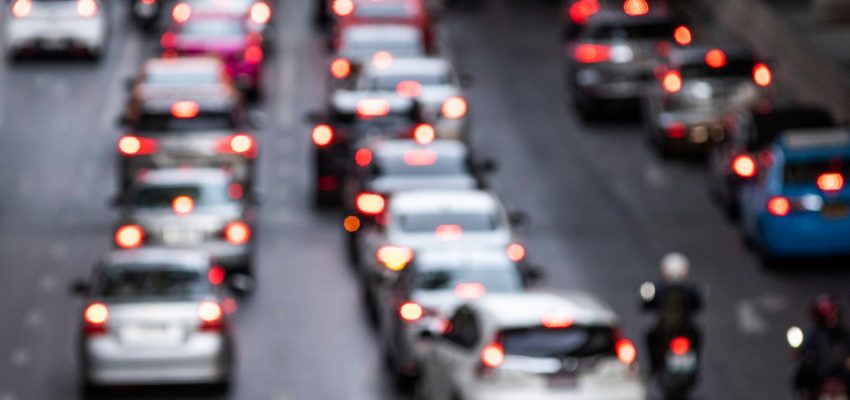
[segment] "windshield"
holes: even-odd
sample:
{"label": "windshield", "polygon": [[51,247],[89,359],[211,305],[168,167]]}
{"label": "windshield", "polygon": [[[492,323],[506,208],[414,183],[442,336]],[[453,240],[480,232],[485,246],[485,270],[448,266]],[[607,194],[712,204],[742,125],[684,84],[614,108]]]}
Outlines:
{"label": "windshield", "polygon": [[222,76],[218,71],[212,70],[197,70],[193,71],[169,72],[146,74],[144,83],[147,85],[162,86],[177,85],[181,86],[202,85],[216,85],[222,82]]}
{"label": "windshield", "polygon": [[349,42],[344,45],[341,54],[345,57],[357,60],[363,60],[370,59],[375,53],[382,52],[388,52],[395,57],[400,58],[414,57],[423,55],[423,51],[421,48],[421,44],[418,39],[410,41],[390,40],[381,41],[379,40],[373,40],[358,42]]}
{"label": "windshield", "polygon": [[233,130],[237,129],[237,124],[233,116],[229,113],[207,113],[203,112],[193,118],[176,118],[169,114],[159,114],[145,113],[138,122],[136,129],[144,131],[193,131],[216,130]]}
{"label": "windshield", "polygon": [[171,208],[176,197],[183,196],[187,196],[194,200],[194,205],[197,207],[222,205],[228,203],[230,200],[228,196],[226,187],[223,185],[187,186],[151,186],[143,187],[137,190],[133,198],[132,204],[137,207],[142,208]]}
{"label": "windshield", "polygon": [[450,212],[443,212],[439,213],[419,213],[403,215],[398,218],[402,230],[409,232],[435,232],[439,226],[454,226],[458,227],[463,231],[470,231],[474,232],[491,231],[495,230],[498,226],[498,219],[496,214],[464,212],[466,213]]}
{"label": "windshield", "polygon": [[205,276],[196,270],[183,269],[179,266],[169,265],[123,265],[106,268],[102,273],[99,291],[103,298],[171,298],[175,299],[190,298],[209,293],[211,289]]}
{"label": "windshield", "polygon": [[408,1],[387,2],[369,1],[360,1],[355,8],[355,16],[362,18],[404,18],[415,17],[417,9],[414,4]]}
{"label": "windshield", "polygon": [[615,349],[613,332],[610,328],[596,327],[574,327],[555,329],[540,327],[503,331],[501,337],[505,354],[544,358],[581,357],[615,355]]}
{"label": "windshield", "polygon": [[522,290],[522,283],[521,278],[515,269],[503,268],[479,269],[448,268],[444,269],[431,270],[418,273],[414,278],[414,287],[418,289],[429,291],[446,290],[453,290],[458,284],[465,283],[481,283],[485,288],[487,293],[495,293],[516,292]]}
{"label": "windshield", "polygon": [[790,162],[784,166],[784,183],[787,185],[816,185],[819,177],[823,174],[828,173],[841,173],[845,178],[850,177],[850,163],[840,157],[835,159],[827,161],[823,160],[803,162]]}
{"label": "windshield", "polygon": [[450,83],[447,74],[398,74],[396,75],[385,75],[373,77],[371,81],[371,85],[374,90],[383,91],[396,91],[399,83],[409,81],[417,82],[423,86],[427,86],[446,85]]}

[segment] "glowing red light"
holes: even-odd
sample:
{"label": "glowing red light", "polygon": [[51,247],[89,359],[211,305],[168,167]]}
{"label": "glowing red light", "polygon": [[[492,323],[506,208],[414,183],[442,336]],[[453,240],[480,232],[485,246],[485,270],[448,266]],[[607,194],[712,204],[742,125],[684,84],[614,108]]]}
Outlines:
{"label": "glowing red light", "polygon": [[639,16],[646,15],[650,10],[650,6],[646,0],[625,0],[623,8],[626,14],[632,16]]}
{"label": "glowing red light", "polygon": [[839,173],[826,173],[819,176],[817,180],[817,184],[820,189],[824,191],[838,191],[842,189],[844,184],[844,180],[843,176]]}
{"label": "glowing red light", "polygon": [[135,225],[126,225],[121,227],[116,231],[114,239],[117,246],[127,249],[140,247],[144,237],[144,232],[141,226]]}
{"label": "glowing red light", "polygon": [[195,206],[194,200],[190,197],[185,195],[175,197],[172,202],[172,208],[175,213],[179,215],[186,215],[192,212]]}
{"label": "glowing red light", "polygon": [[496,368],[502,365],[505,357],[503,348],[501,344],[497,343],[491,343],[484,347],[481,352],[481,361],[484,366],[491,368]]}
{"label": "glowing red light", "polygon": [[705,57],[705,61],[708,66],[712,68],[721,68],[725,66],[727,61],[726,55],[722,50],[718,49],[711,49],[706,53]]}
{"label": "glowing red light", "polygon": [[676,43],[682,46],[687,46],[691,44],[693,40],[692,32],[687,26],[681,25],[676,28],[674,32],[674,39]]}
{"label": "glowing red light", "polygon": [[427,166],[434,165],[437,160],[437,153],[430,149],[412,149],[406,151],[403,155],[403,160],[406,165],[413,166]]}
{"label": "glowing red light", "polygon": [[566,314],[552,314],[544,316],[542,322],[543,326],[550,329],[558,329],[570,327],[573,323],[573,319],[570,315]]}
{"label": "glowing red light", "polygon": [[257,24],[264,24],[268,23],[271,17],[271,8],[267,3],[263,2],[257,2],[251,7],[250,14],[251,19]]}
{"label": "glowing red light", "polygon": [[418,96],[421,94],[422,86],[419,82],[415,81],[400,81],[396,86],[396,93],[400,96],[409,98],[413,98]]}
{"label": "glowing red light", "polygon": [[108,321],[109,315],[108,307],[104,304],[99,302],[95,302],[86,307],[84,314],[84,319],[87,324],[96,325],[103,325]]}
{"label": "glowing red light", "polygon": [[789,200],[784,197],[778,196],[770,199],[767,206],[768,210],[772,215],[781,217],[786,216],[790,213],[791,207]]}
{"label": "glowing red light", "polygon": [[380,99],[364,99],[357,102],[356,109],[357,115],[364,118],[380,117],[388,115],[390,111],[390,105],[386,100]]}
{"label": "glowing red light", "polygon": [[751,178],[756,175],[757,168],[756,164],[754,160],[751,156],[747,155],[738,155],[733,161],[732,168],[736,175],[743,178]]}
{"label": "glowing red light", "polygon": [[356,206],[359,212],[363,214],[372,216],[380,214],[383,212],[386,206],[386,201],[382,195],[371,193],[359,193],[355,200]]}
{"label": "glowing red light", "polygon": [[442,105],[441,110],[443,116],[448,119],[457,119],[462,117],[466,115],[468,108],[467,102],[464,98],[457,96],[452,96],[445,100]]}
{"label": "glowing red light", "polygon": [[12,11],[13,15],[17,18],[25,18],[31,13],[32,9],[32,0],[18,0],[13,4]]}
{"label": "glowing red light", "polygon": [[352,69],[349,61],[345,59],[341,58],[337,58],[331,63],[330,70],[332,76],[337,79],[342,79],[347,78],[350,74]]}
{"label": "glowing red light", "polygon": [[196,117],[199,113],[200,109],[198,104],[196,102],[188,101],[178,101],[173,104],[171,108],[172,116],[179,119],[188,119]]}
{"label": "glowing red light", "polygon": [[236,222],[231,222],[226,226],[224,231],[225,239],[232,244],[240,245],[245,244],[250,240],[251,236],[251,231],[247,224],[243,222],[238,221]]}
{"label": "glowing red light", "polygon": [[486,294],[486,289],[484,285],[480,283],[476,282],[463,282],[465,283],[460,283],[455,286],[455,294],[457,298],[464,300],[472,300],[481,298]]}
{"label": "glowing red light", "polygon": [[443,225],[439,225],[435,230],[435,234],[438,240],[443,241],[451,241],[458,240],[462,237],[463,233],[463,229],[459,225],[451,224],[445,224]]}
{"label": "glowing red light", "polygon": [[670,343],[670,350],[676,355],[681,356],[687,354],[690,350],[691,346],[691,342],[688,338],[684,337],[675,337]]}
{"label": "glowing red light", "polygon": [[414,139],[420,144],[428,144],[434,141],[436,136],[436,132],[432,125],[422,123],[414,129]]}
{"label": "glowing red light", "polygon": [[85,18],[93,17],[97,13],[98,9],[97,3],[93,0],[78,0],[76,8],[79,15]]}
{"label": "glowing red light", "polygon": [[636,360],[637,356],[637,351],[634,345],[630,340],[626,339],[618,339],[615,344],[615,348],[617,356],[620,361],[625,364],[630,365]]}
{"label": "glowing red light", "polygon": [[522,261],[526,255],[526,250],[524,246],[518,243],[514,243],[509,245],[506,251],[508,258],[513,261],[516,262]]}
{"label": "glowing red light", "polygon": [[662,85],[665,91],[669,93],[675,93],[680,91],[682,87],[682,79],[681,74],[677,71],[669,71],[662,77]]}
{"label": "glowing red light", "polygon": [[413,251],[409,248],[393,246],[382,246],[376,253],[376,257],[384,266],[392,271],[399,271],[405,268],[412,259],[413,257]]}
{"label": "glowing red light", "polygon": [[259,64],[264,59],[264,54],[262,48],[258,45],[254,44],[247,47],[244,53],[243,57],[246,62],[250,64]]}
{"label": "glowing red light", "polygon": [[574,51],[574,55],[577,61],[581,63],[598,63],[610,60],[610,46],[597,44],[581,44],[576,47]]}
{"label": "glowing red light", "polygon": [[221,284],[224,282],[226,275],[224,268],[220,266],[213,266],[208,273],[208,279],[211,284],[216,286]]}
{"label": "glowing red light", "polygon": [[315,145],[322,147],[329,145],[333,141],[334,135],[333,129],[327,125],[324,124],[315,126],[312,132],[312,139]]}
{"label": "glowing red light", "polygon": [[355,6],[353,0],[334,0],[332,7],[333,11],[337,16],[342,17],[347,16],[353,13]]}
{"label": "glowing red light", "polygon": [[118,143],[118,149],[121,154],[125,156],[135,156],[152,154],[157,152],[157,143],[155,139],[132,136],[123,136]]}
{"label": "glowing red light", "polygon": [[417,321],[424,315],[424,311],[421,306],[413,302],[406,302],[400,307],[399,312],[402,319],[409,322]]}
{"label": "glowing red light", "polygon": [[175,22],[182,23],[187,21],[190,17],[192,13],[192,10],[190,5],[186,3],[179,3],[175,5],[172,11],[172,17]]}
{"label": "glowing red light", "polygon": [[574,23],[581,25],[585,24],[589,18],[600,10],[600,6],[597,0],[578,0],[570,6],[568,12],[571,19]]}
{"label": "glowing red light", "polygon": [[372,153],[369,149],[365,148],[359,148],[355,153],[354,159],[356,164],[360,167],[366,167],[372,163],[373,157]]}
{"label": "glowing red light", "polygon": [[753,72],[753,79],[756,84],[763,87],[769,86],[772,82],[773,78],[772,73],[769,67],[766,64],[760,63],[754,67]]}

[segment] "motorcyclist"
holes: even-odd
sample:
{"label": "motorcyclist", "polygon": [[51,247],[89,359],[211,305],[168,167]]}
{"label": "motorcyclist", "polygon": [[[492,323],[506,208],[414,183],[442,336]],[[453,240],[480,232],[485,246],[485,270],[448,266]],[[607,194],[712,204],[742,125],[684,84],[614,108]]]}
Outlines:
{"label": "motorcyclist", "polygon": [[655,326],[647,335],[647,342],[651,359],[651,369],[654,375],[663,364],[663,359],[669,341],[678,336],[685,336],[689,338],[695,351],[699,351],[701,341],[700,334],[694,322],[694,316],[702,307],[702,299],[697,287],[688,281],[690,270],[690,263],[686,256],[679,253],[670,253],[663,257],[660,266],[662,281],[642,287],[641,294],[644,300],[644,309],[658,313],[658,320]]}
{"label": "motorcyclist", "polygon": [[799,365],[794,378],[794,389],[805,398],[815,394],[824,380],[828,378],[838,379],[844,383],[845,389],[850,382],[850,334],[843,322],[840,304],[834,296],[827,294],[821,294],[813,302],[811,311],[814,324],[810,332],[805,335],[805,339],[799,350]]}

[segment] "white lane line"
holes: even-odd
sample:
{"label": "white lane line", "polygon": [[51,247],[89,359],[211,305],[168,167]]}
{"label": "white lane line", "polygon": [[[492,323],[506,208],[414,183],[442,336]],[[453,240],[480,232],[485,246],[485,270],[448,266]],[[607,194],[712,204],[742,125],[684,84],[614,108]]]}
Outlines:
{"label": "white lane line", "polygon": [[17,348],[11,353],[9,358],[11,366],[18,369],[23,368],[29,365],[31,360],[31,355],[29,351],[25,348]]}
{"label": "white lane line", "polygon": [[68,250],[67,246],[64,241],[58,241],[51,244],[48,248],[48,255],[54,260],[62,260],[66,257]]}
{"label": "white lane line", "polygon": [[40,327],[42,324],[43,326],[44,318],[42,314],[39,310],[31,310],[26,313],[24,319],[24,323],[27,328],[34,329]]}
{"label": "white lane line", "polygon": [[668,179],[667,175],[659,165],[655,163],[650,163],[644,167],[644,178],[648,185],[654,188],[659,188],[667,185]]}
{"label": "white lane line", "polygon": [[736,307],[736,317],[739,330],[746,335],[762,335],[768,333],[768,323],[759,312],[756,302],[751,300],[742,300]]}
{"label": "white lane line", "polygon": [[44,274],[38,279],[37,286],[40,291],[47,292],[51,292],[55,290],[58,286],[58,282],[53,274]]}
{"label": "white lane line", "polygon": [[16,398],[14,394],[8,392],[0,394],[0,400],[16,400]]}

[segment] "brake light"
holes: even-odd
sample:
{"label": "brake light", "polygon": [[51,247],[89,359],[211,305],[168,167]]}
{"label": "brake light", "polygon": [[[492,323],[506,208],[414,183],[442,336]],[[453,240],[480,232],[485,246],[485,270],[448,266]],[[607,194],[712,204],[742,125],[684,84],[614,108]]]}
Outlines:
{"label": "brake light", "polygon": [[312,139],[314,144],[319,147],[324,147],[328,145],[333,141],[334,137],[334,131],[329,125],[321,124],[313,128],[312,135]]}
{"label": "brake light", "polygon": [[610,60],[610,46],[597,44],[581,44],[576,47],[574,51],[574,55],[577,61],[581,63],[598,63],[608,61]]}
{"label": "brake light", "polygon": [[770,214],[781,217],[786,216],[789,214],[791,207],[790,201],[786,198],[781,196],[777,196],[772,198],[768,202],[767,207]]}
{"label": "brake light", "polygon": [[437,240],[444,241],[451,241],[458,240],[462,237],[463,233],[463,229],[459,225],[453,224],[443,224],[435,228],[435,235]]}
{"label": "brake light", "polygon": [[618,359],[623,363],[627,365],[631,365],[635,361],[637,357],[637,351],[633,343],[628,339],[618,339],[615,344],[615,348]]}
{"label": "brake light", "polygon": [[179,119],[188,119],[196,117],[200,112],[199,106],[196,102],[190,101],[179,101],[172,104],[171,110],[172,116]]}
{"label": "brake light", "polygon": [[391,107],[386,100],[380,99],[363,99],[358,102],[356,106],[356,112],[359,117],[366,118],[380,117],[388,115]]}
{"label": "brake light", "polygon": [[158,148],[156,139],[133,136],[128,135],[121,138],[118,143],[118,151],[124,156],[133,156],[148,155],[156,153]]}
{"label": "brake light", "polygon": [[380,69],[384,69],[388,68],[392,65],[393,61],[393,56],[390,52],[384,51],[379,51],[374,54],[372,58],[372,62],[374,66]]}
{"label": "brake light", "polygon": [[650,6],[646,0],[625,0],[623,8],[626,14],[630,16],[639,16],[646,15],[650,10]]}
{"label": "brake light", "polygon": [[144,232],[142,227],[138,225],[123,225],[116,231],[114,239],[117,246],[121,248],[128,249],[140,247],[144,238]]}
{"label": "brake light", "polygon": [[87,334],[103,334],[107,332],[106,325],[109,318],[109,311],[107,306],[103,303],[99,302],[95,302],[87,306],[83,313],[84,327],[84,332]]}
{"label": "brake light", "polygon": [[420,319],[424,315],[424,311],[422,307],[416,303],[412,302],[405,302],[399,309],[399,314],[401,318],[405,321],[410,322],[414,322]]}
{"label": "brake light", "polygon": [[238,183],[232,183],[227,187],[228,195],[231,199],[238,200],[242,199],[244,195],[244,189],[242,185]]}
{"label": "brake light", "polygon": [[839,173],[826,173],[819,176],[817,180],[817,184],[818,188],[824,191],[838,191],[842,189],[844,184],[844,180],[843,176]]}
{"label": "brake light", "polygon": [[506,253],[509,259],[515,262],[521,261],[525,258],[526,254],[526,250],[524,246],[517,243],[512,243],[507,248]]}
{"label": "brake light", "polygon": [[166,32],[161,36],[160,41],[161,47],[167,50],[176,47],[177,43],[177,38],[174,32]]}
{"label": "brake light", "polygon": [[359,167],[366,167],[372,163],[373,157],[372,153],[369,149],[365,148],[361,148],[356,151],[354,156],[355,162]]}
{"label": "brake light", "polygon": [[264,2],[259,2],[254,4],[251,8],[250,12],[250,16],[253,22],[257,24],[264,24],[268,23],[270,19],[272,14],[270,6]]}
{"label": "brake light", "polygon": [[12,14],[17,18],[25,18],[31,13],[32,9],[32,0],[16,0],[12,7]]}
{"label": "brake light", "polygon": [[405,268],[412,259],[413,257],[413,251],[410,249],[405,247],[389,246],[383,246],[377,250],[376,255],[377,260],[383,264],[384,266],[392,271],[399,271]]}
{"label": "brake light", "polygon": [[434,141],[436,134],[435,129],[431,125],[423,123],[418,125],[414,130],[413,136],[417,143],[422,144],[428,144]]}
{"label": "brake light", "polygon": [[421,93],[422,87],[420,83],[416,81],[400,81],[396,86],[396,93],[400,96],[410,98],[418,97]]}
{"label": "brake light", "polygon": [[751,178],[756,175],[757,168],[756,164],[754,160],[751,156],[747,155],[739,155],[733,160],[732,167],[733,170],[736,175],[742,178]]}
{"label": "brake light", "polygon": [[759,63],[754,67],[753,72],[753,79],[756,84],[763,87],[769,86],[772,82],[773,78],[772,73],[770,69],[767,65],[763,63]]}
{"label": "brake light", "polygon": [[251,236],[251,230],[249,226],[243,222],[239,221],[229,223],[225,228],[224,233],[225,239],[232,244],[239,245],[246,244],[250,240]]}
{"label": "brake light", "polygon": [[192,212],[195,206],[194,200],[188,196],[183,195],[175,197],[172,201],[172,208],[175,213],[179,215],[186,215]]}
{"label": "brake light", "polygon": [[175,22],[180,23],[186,22],[190,17],[192,13],[191,6],[186,3],[179,3],[174,6],[172,13],[172,17]]}
{"label": "brake light", "polygon": [[669,71],[664,74],[662,81],[662,85],[665,91],[669,93],[675,93],[680,91],[682,87],[682,79],[681,74],[677,71]]}
{"label": "brake light", "polygon": [[357,209],[359,212],[365,215],[373,216],[381,214],[385,209],[386,205],[386,201],[382,195],[371,193],[359,193],[356,198],[355,201]]}
{"label": "brake light", "polygon": [[496,368],[502,365],[505,357],[503,348],[501,344],[495,342],[489,344],[482,349],[481,354],[481,361],[484,366],[491,368]]}
{"label": "brake light", "polygon": [[261,63],[264,57],[263,50],[259,45],[254,44],[247,47],[244,53],[243,57],[245,61],[250,64],[257,64]]}
{"label": "brake light", "polygon": [[452,96],[445,100],[442,105],[441,110],[443,117],[450,119],[457,119],[465,116],[468,110],[468,106],[466,101],[464,98],[457,96]]}
{"label": "brake light", "polygon": [[98,9],[97,3],[93,0],[78,0],[76,6],[78,14],[82,17],[86,18],[93,17],[97,13]]}
{"label": "brake light", "polygon": [[571,20],[575,23],[581,25],[585,24],[589,18],[591,16],[595,14],[599,11],[600,7],[598,0],[579,0],[571,5],[568,11]]}
{"label": "brake light", "polygon": [[334,0],[332,7],[333,11],[337,16],[342,17],[347,16],[353,13],[355,6],[353,0]]}
{"label": "brake light", "polygon": [[151,5],[156,3],[157,0],[141,0],[142,3],[147,5]]}
{"label": "brake light", "polygon": [[684,123],[680,122],[673,122],[666,127],[666,133],[669,138],[674,139],[681,139],[686,137],[687,131],[687,127]]}
{"label": "brake light", "polygon": [[722,50],[718,49],[711,49],[706,53],[705,58],[706,65],[712,68],[721,68],[725,66],[727,59],[725,54]]}
{"label": "brake light", "polygon": [[686,337],[675,337],[670,343],[670,350],[676,355],[681,356],[686,354],[690,351],[691,345],[691,341]]}
{"label": "brake light", "polygon": [[403,155],[403,160],[406,165],[413,166],[426,166],[435,165],[437,158],[437,153],[430,149],[412,149],[406,151]]}
{"label": "brake light", "polygon": [[554,329],[561,329],[570,327],[573,323],[573,319],[572,316],[564,313],[557,313],[553,314],[550,314],[543,317],[542,323],[545,328]]}
{"label": "brake light", "polygon": [[213,266],[208,273],[208,278],[209,282],[213,285],[219,285],[223,283],[226,277],[226,273],[225,269],[220,266]]}
{"label": "brake light", "polygon": [[674,39],[676,43],[682,46],[687,46],[692,43],[693,37],[691,30],[686,26],[682,25],[677,27],[674,31]]}
{"label": "brake light", "polygon": [[464,283],[460,283],[455,286],[455,294],[457,298],[464,300],[472,300],[481,298],[486,294],[486,289],[484,285],[478,282],[468,282]]}
{"label": "brake light", "polygon": [[202,331],[214,331],[222,329],[223,315],[223,311],[220,305],[212,301],[203,301],[198,308],[198,316],[201,321],[199,328]]}
{"label": "brake light", "polygon": [[221,138],[218,143],[218,152],[226,154],[236,154],[245,156],[247,158],[254,158],[257,154],[257,149],[255,141],[251,135],[243,133]]}
{"label": "brake light", "polygon": [[346,78],[350,75],[352,68],[350,63],[348,60],[341,58],[336,58],[331,64],[330,68],[330,72],[333,77],[337,79],[342,79]]}

